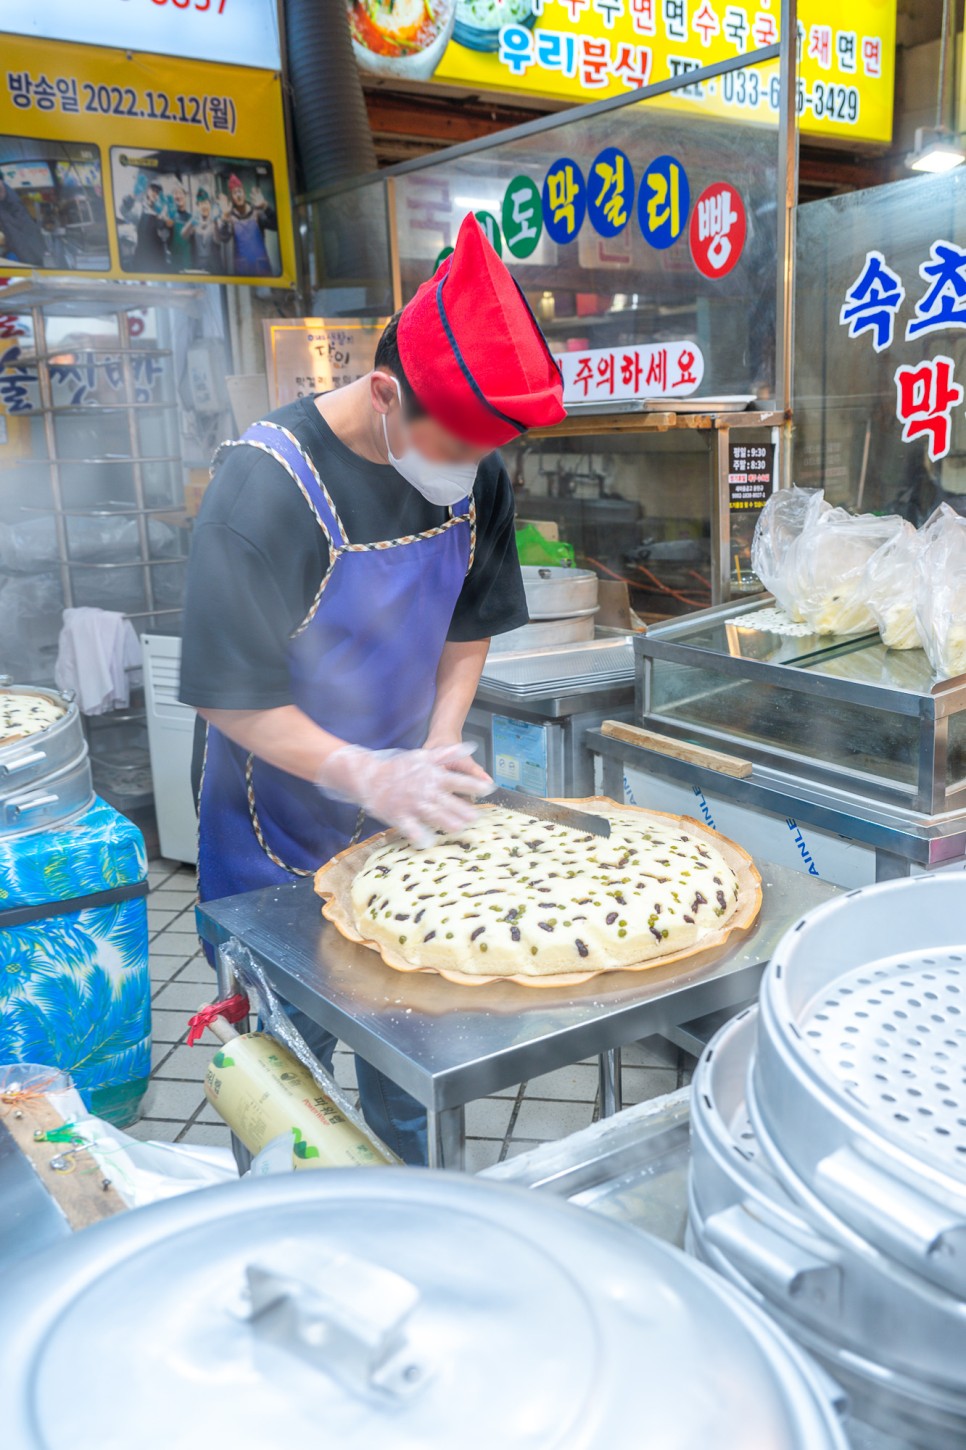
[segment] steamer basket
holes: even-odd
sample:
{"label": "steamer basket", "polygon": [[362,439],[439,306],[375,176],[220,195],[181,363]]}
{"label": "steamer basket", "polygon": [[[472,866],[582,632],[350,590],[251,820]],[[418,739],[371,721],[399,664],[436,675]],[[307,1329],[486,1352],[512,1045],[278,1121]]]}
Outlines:
{"label": "steamer basket", "polygon": [[966,1297],[966,875],[959,871],[879,884],[830,901],[801,920],[780,942],[762,982],[757,1049],[747,1102],[754,1131],[783,1185],[817,1223],[841,1223],[900,1263],[961,1297]]}
{"label": "steamer basket", "polygon": [[719,1250],[707,1244],[701,1233],[700,1214],[692,1200],[689,1204],[689,1251],[708,1267],[715,1271],[797,1341],[847,1393],[851,1416],[899,1438],[905,1450],[961,1450],[966,1440],[966,1401],[938,1390],[895,1371],[889,1371],[853,1352],[841,1349],[827,1338],[808,1329],[754,1287]]}
{"label": "steamer basket", "polygon": [[65,768],[36,781],[30,786],[7,795],[0,795],[0,838],[46,829],[66,821],[84,811],[93,803],[95,796],[86,743],[80,756],[68,764]]}
{"label": "steamer basket", "polygon": [[72,693],[63,694],[55,690],[10,684],[6,677],[0,677],[0,696],[34,696],[62,707],[66,713],[45,729],[8,744],[0,743],[0,797],[21,792],[36,782],[64,769],[87,750],[80,714]]}
{"label": "steamer basket", "polygon": [[692,1148],[690,1194],[696,1216],[691,1229],[705,1256],[713,1249],[799,1331],[817,1335],[837,1350],[876,1364],[883,1374],[898,1373],[932,1385],[942,1395],[962,1396],[962,1430],[966,1439],[966,1392],[962,1391],[966,1348],[966,1303],[904,1269],[842,1226],[834,1238],[822,1231],[788,1196],[760,1151],[748,1118],[746,1085],[755,1045],[757,1011],[752,1008],[724,1026],[709,1045],[695,1072],[692,1099]]}

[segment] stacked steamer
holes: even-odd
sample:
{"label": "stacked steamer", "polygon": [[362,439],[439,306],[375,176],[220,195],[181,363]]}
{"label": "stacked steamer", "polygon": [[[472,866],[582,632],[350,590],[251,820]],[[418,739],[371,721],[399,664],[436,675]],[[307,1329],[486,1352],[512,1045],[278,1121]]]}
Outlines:
{"label": "stacked steamer", "polygon": [[496,638],[492,653],[502,653],[542,649],[591,640],[595,634],[595,617],[598,611],[598,578],[592,571],[560,566],[522,566],[522,572],[530,623]]}
{"label": "stacked steamer", "polygon": [[689,1194],[691,1250],[766,1310],[825,1365],[849,1393],[854,1414],[918,1450],[961,1450],[966,1440],[966,877],[960,872],[887,883],[840,897],[809,915],[784,937],[764,977],[759,1006],[728,1023],[709,1045],[695,1074],[692,1113],[693,1154]]}
{"label": "stacked steamer", "polygon": [[145,898],[147,866],[143,840],[136,826],[94,796],[87,746],[80,716],[72,696],[30,686],[16,686],[0,680],[0,981],[0,1066],[27,1061],[69,1072],[93,1112],[123,1125],[135,1119],[150,1069],[150,989]]}

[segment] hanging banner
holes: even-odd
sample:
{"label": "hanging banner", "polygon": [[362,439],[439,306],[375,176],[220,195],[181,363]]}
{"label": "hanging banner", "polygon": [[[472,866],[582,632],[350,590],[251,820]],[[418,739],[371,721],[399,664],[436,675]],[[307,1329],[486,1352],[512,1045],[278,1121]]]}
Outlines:
{"label": "hanging banner", "polygon": [[[617,95],[776,43],[779,38],[779,0],[751,0],[733,5],[720,0],[432,0],[345,0],[357,62],[364,73],[386,79],[547,97],[577,104]],[[829,0],[800,0],[798,111],[803,132],[885,143],[892,140],[896,17],[896,0],[850,0],[849,6],[833,6]],[[692,89],[691,97],[717,112],[773,119],[778,109],[777,67],[773,75],[743,70]]]}
{"label": "hanging banner", "polygon": [[79,272],[100,277],[158,280],[184,275],[199,280],[289,287],[295,272],[280,75],[272,72],[189,60],[173,62],[157,56],[3,35],[0,77],[0,275],[17,275],[29,270]]}

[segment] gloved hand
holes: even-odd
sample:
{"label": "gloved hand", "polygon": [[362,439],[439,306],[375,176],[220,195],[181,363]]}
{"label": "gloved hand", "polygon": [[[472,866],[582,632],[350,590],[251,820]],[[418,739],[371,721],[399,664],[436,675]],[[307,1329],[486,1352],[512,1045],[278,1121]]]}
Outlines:
{"label": "gloved hand", "polygon": [[456,831],[472,822],[476,813],[471,801],[492,791],[493,781],[471,763],[473,744],[458,744],[444,747],[375,751],[353,745],[343,746],[328,758],[316,784],[326,793],[355,802],[376,818],[399,829],[415,847],[432,845],[435,831]]}

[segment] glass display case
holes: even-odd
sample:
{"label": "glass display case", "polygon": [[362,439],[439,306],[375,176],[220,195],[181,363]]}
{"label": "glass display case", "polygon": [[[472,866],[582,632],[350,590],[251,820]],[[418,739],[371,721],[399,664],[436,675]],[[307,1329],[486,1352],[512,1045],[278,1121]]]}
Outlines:
{"label": "glass display case", "polygon": [[724,751],[760,765],[871,800],[932,816],[966,808],[966,678],[934,683],[923,651],[887,651],[876,634],[847,639],[831,636],[791,636],[773,631],[774,603],[767,597],[708,611],[657,627],[635,640],[638,715],[644,723],[672,737]]}
{"label": "glass display case", "polygon": [[[451,249],[465,215],[473,211],[510,270],[564,370],[568,420],[550,434],[531,432],[504,450],[522,520],[554,525],[584,566],[629,584],[632,607],[646,622],[706,606],[759,587],[750,569],[750,541],[760,508],[779,480],[788,413],[790,212],[785,199],[794,197],[795,129],[783,58],[774,45],[605,102],[572,110],[388,169],[379,175],[317,194],[304,202],[299,220],[313,311],[327,317],[375,318],[406,303]],[[635,388],[635,360],[645,350],[651,360],[646,385]],[[673,361],[684,349],[693,366],[683,392]]]}

